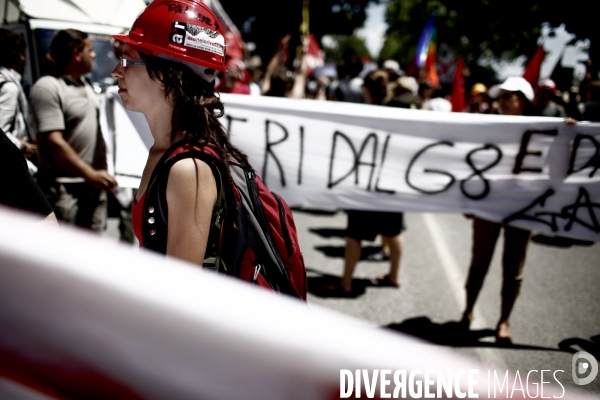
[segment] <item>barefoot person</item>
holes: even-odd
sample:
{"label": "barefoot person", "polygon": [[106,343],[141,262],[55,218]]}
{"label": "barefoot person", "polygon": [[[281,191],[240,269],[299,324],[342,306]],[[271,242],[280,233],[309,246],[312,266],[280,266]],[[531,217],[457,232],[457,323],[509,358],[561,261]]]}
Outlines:
{"label": "barefoot person", "polygon": [[[374,260],[387,258],[390,262],[390,268],[388,273],[375,278],[379,286],[400,287],[399,271],[404,241],[403,237],[404,225],[404,217],[402,212],[384,212],[357,210],[347,210],[348,218],[348,225],[346,231],[346,240],[344,269],[342,277],[338,284],[327,288],[331,291],[336,291],[343,295],[352,293],[352,287],[353,275],[357,264],[361,257],[362,240],[373,241],[379,233],[382,237],[383,247],[379,256]],[[377,105],[387,105],[390,95],[388,88],[388,73],[382,70],[375,70],[365,76],[363,86],[363,93],[366,103]],[[386,249],[390,254],[385,253]]]}
{"label": "barefoot person", "polygon": [[[501,311],[496,330],[496,341],[502,343],[509,343],[513,341],[509,328],[509,318],[521,287],[523,269],[527,249],[531,234],[530,231],[473,217],[473,233],[472,258],[466,285],[466,305],[460,325],[468,328],[473,317],[474,306],[489,268],[498,236],[501,230],[504,229],[503,270],[503,282],[501,294]],[[532,103],[535,94],[530,84],[524,79],[520,77],[510,77],[503,84],[490,89],[490,96],[494,98],[498,97],[500,113],[504,115],[531,115]]]}

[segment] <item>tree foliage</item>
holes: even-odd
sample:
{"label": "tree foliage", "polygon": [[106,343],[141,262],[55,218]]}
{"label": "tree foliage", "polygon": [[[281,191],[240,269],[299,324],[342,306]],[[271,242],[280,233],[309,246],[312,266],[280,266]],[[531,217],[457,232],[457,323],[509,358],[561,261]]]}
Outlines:
{"label": "tree foliage", "polygon": [[347,57],[349,53],[358,55],[361,58],[370,57],[370,54],[364,39],[353,34],[351,35],[329,35],[335,44],[334,46],[330,47],[324,45],[323,48],[325,55],[325,62],[338,62]]}
{"label": "tree foliage", "polygon": [[590,55],[594,58],[600,46],[596,22],[597,14],[590,9],[592,3],[582,0],[574,0],[557,4],[540,0],[389,0],[387,10],[386,20],[388,24],[387,38],[380,54],[380,58],[393,58],[405,65],[412,59],[421,33],[429,17],[435,14],[438,43],[445,42],[457,53],[466,57],[467,61],[471,63],[483,56],[508,59],[524,54],[529,57],[534,54],[543,23],[548,22],[553,28],[565,23],[567,30],[576,35],[578,39],[591,39]]}
{"label": "tree foliage", "polygon": [[[289,33],[298,36],[302,17],[303,0],[260,0],[252,1],[230,0],[220,0],[223,7],[241,32],[245,41],[254,42],[257,47],[256,51],[266,63],[274,53],[281,38]],[[369,2],[376,2],[380,0],[313,0],[309,2],[310,32],[320,41],[323,35],[351,35],[355,28],[362,26],[366,18],[365,8]],[[295,41],[300,42],[296,37]]]}

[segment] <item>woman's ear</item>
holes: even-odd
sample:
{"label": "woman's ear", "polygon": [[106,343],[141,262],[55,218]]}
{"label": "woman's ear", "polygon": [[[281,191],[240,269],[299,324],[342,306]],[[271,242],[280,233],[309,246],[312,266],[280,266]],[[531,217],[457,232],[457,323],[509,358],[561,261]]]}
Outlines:
{"label": "woman's ear", "polygon": [[158,77],[161,89],[165,89],[164,79],[164,75],[162,71],[159,71],[158,73]]}

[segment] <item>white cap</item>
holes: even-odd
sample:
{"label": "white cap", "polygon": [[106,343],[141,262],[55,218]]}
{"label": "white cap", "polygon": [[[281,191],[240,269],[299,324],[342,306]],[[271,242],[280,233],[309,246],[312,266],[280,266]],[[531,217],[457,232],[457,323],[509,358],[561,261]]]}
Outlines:
{"label": "white cap", "polygon": [[556,86],[555,82],[551,79],[550,78],[546,78],[541,80],[538,82],[538,88],[541,89],[547,89],[552,91],[556,91]]}
{"label": "white cap", "polygon": [[399,78],[398,77],[397,84],[405,89],[410,91],[413,95],[417,95],[419,86],[417,80],[413,77],[404,76]]}
{"label": "white cap", "polygon": [[388,69],[393,71],[396,72],[400,70],[400,67],[398,62],[394,60],[388,59],[382,64],[383,69]]}
{"label": "white cap", "polygon": [[492,98],[498,98],[501,90],[504,90],[514,92],[520,91],[529,101],[532,101],[534,97],[534,92],[532,86],[524,78],[520,77],[509,77],[502,84],[491,87],[488,93]]}

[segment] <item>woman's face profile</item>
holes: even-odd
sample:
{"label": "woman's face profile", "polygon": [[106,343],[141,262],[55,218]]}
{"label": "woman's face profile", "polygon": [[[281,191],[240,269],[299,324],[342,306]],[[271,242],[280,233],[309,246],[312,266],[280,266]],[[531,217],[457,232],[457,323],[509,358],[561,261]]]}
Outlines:
{"label": "woman's face profile", "polygon": [[159,101],[164,101],[164,85],[160,82],[151,79],[145,66],[142,62],[139,52],[129,45],[125,45],[123,49],[123,53],[119,63],[112,72],[112,76],[118,80],[119,94],[125,107],[129,110],[133,111],[144,112],[152,109],[152,105]]}

